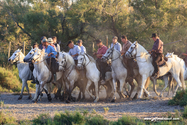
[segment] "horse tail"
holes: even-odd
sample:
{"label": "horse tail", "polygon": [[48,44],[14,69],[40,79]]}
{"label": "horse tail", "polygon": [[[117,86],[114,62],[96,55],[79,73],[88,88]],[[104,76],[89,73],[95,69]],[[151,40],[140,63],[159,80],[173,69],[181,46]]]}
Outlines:
{"label": "horse tail", "polygon": [[184,73],[183,75],[184,71],[183,69],[181,72],[180,70],[180,77],[179,75],[180,79],[180,80],[182,84],[182,87],[185,91],[186,88],[184,78]]}
{"label": "horse tail", "polygon": [[144,88],[147,89],[150,83],[150,77],[148,77],[146,81],[145,86]]}

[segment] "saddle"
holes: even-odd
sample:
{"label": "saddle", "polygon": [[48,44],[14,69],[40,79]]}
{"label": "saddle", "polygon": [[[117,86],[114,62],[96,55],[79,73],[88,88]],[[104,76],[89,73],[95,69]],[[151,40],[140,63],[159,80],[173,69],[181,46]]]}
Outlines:
{"label": "saddle", "polygon": [[158,63],[158,66],[161,67],[165,65],[166,65],[166,63],[168,60],[168,58],[163,55],[165,54],[162,54],[162,57]]}

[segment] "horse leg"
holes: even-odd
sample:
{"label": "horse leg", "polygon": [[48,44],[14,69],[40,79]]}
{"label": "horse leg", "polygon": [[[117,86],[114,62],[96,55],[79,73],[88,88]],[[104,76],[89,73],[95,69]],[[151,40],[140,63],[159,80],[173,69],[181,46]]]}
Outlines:
{"label": "horse leg", "polygon": [[179,75],[173,75],[173,78],[176,80],[177,84],[177,85],[174,92],[173,96],[175,96],[176,93],[178,89],[178,87],[182,87],[182,84],[179,78]]}
{"label": "horse leg", "polygon": [[23,95],[24,88],[26,84],[26,80],[24,79],[22,79],[22,86],[21,93],[18,99],[19,100],[21,100]]}
{"label": "horse leg", "polygon": [[28,99],[32,99],[30,98],[32,97],[29,91],[28,85],[26,80],[26,88],[28,92],[29,97],[28,98]]}
{"label": "horse leg", "polygon": [[36,103],[34,102],[37,102],[37,97],[38,99],[40,85],[38,84],[35,85],[36,88],[35,95],[32,101],[32,102]]}
{"label": "horse leg", "polygon": [[94,99],[95,99],[95,97],[91,92],[90,94],[89,88],[92,83],[92,81],[90,80],[88,80],[86,88],[86,90],[90,96]]}
{"label": "horse leg", "polygon": [[173,86],[174,82],[173,77],[169,76],[169,83],[168,81],[169,85],[169,90],[167,96],[168,98],[170,96],[170,92]]}
{"label": "horse leg", "polygon": [[125,98],[125,95],[123,93],[123,88],[125,83],[125,79],[121,79],[119,80],[120,82],[120,98]]}
{"label": "horse leg", "polygon": [[151,80],[152,78],[153,84],[153,89],[157,96],[161,95],[160,94],[159,92],[158,94],[156,87],[157,79],[156,79],[152,77]]}
{"label": "horse leg", "polygon": [[132,79],[132,81],[128,81],[129,85],[130,83],[131,89],[129,95],[130,98],[135,87],[135,85],[133,81]]}
{"label": "horse leg", "polygon": [[161,91],[160,97],[163,97],[163,93],[167,87],[168,85],[168,76],[163,76],[164,81],[165,85],[164,89]]}
{"label": "horse leg", "polygon": [[99,90],[98,85],[98,81],[94,81],[95,88],[96,98],[95,97],[94,103],[96,103],[99,99],[99,92],[98,88]]}
{"label": "horse leg", "polygon": [[143,90],[147,92],[146,88],[145,90],[144,88],[146,81],[148,77],[144,74],[143,76],[142,74],[142,82],[141,87],[140,94],[138,98],[142,98],[143,92]]}

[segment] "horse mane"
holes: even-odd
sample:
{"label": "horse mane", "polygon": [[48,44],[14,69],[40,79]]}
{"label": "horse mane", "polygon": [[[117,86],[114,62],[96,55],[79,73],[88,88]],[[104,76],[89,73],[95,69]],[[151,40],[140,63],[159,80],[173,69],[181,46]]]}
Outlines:
{"label": "horse mane", "polygon": [[136,53],[140,53],[141,56],[144,56],[147,61],[151,62],[152,60],[150,59],[153,59],[149,57],[151,56],[148,52],[143,46],[138,43],[138,47],[141,49],[141,53],[139,52]]}
{"label": "horse mane", "polygon": [[71,55],[68,54],[70,53],[62,52],[62,55],[63,53],[66,57],[66,59],[70,61],[70,63],[74,64],[75,65],[74,59],[73,59]]}
{"label": "horse mane", "polygon": [[[122,54],[117,50],[114,48],[115,51],[120,55]],[[121,61],[122,60],[122,56],[120,56]],[[110,49],[111,49],[111,48],[110,47]]]}
{"label": "horse mane", "polygon": [[91,62],[96,63],[95,59],[91,56],[86,53],[84,54],[87,55]]}

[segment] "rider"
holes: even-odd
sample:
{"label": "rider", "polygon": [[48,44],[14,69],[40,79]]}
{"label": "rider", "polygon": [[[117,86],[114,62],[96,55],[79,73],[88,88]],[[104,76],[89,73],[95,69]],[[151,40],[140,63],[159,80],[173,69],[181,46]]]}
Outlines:
{"label": "rider", "polygon": [[153,59],[152,63],[154,67],[154,74],[153,74],[155,78],[157,78],[159,73],[158,67],[159,69],[158,64],[158,62],[162,59],[163,49],[163,43],[159,38],[159,36],[155,33],[153,33],[151,38],[153,39],[154,43],[153,47],[151,51],[151,54]]}
{"label": "rider", "polygon": [[55,45],[57,52],[60,52],[60,46],[57,42],[57,37],[55,36],[52,37],[53,41],[54,46]]}
{"label": "rider", "polygon": [[48,58],[46,60],[50,69],[49,69],[52,73],[53,75],[54,73],[54,81],[56,81],[56,73],[58,70],[58,68],[55,58],[57,54],[57,53],[53,47],[49,45],[51,41],[51,39],[46,40],[48,39],[43,39],[43,43],[45,47],[45,52],[48,53]]}
{"label": "rider", "polygon": [[113,47],[120,52],[121,52],[122,48],[120,43],[116,40],[118,40],[118,37],[117,36],[113,36],[112,43],[111,42],[111,47],[115,46]]}
{"label": "rider", "polygon": [[83,45],[83,43],[81,39],[77,41],[78,46],[81,48],[81,54],[82,52],[86,53],[86,49]]}
{"label": "rider", "polygon": [[42,49],[40,50],[44,49],[45,49],[45,48],[43,44],[43,39],[47,39],[46,36],[42,36],[40,40],[41,40],[41,44],[39,45],[39,49]]}
{"label": "rider", "polygon": [[70,49],[69,51],[69,55],[71,55],[72,56],[74,60],[76,65],[77,65],[78,61],[77,58],[78,56],[81,52],[81,50],[79,46],[73,44],[75,43],[71,40],[72,41],[69,41],[67,45]]}
{"label": "rider", "polygon": [[50,46],[52,46],[55,50],[56,51],[57,51],[56,46],[52,43],[54,43],[52,38],[48,38],[47,41],[48,41]]}
{"label": "rider", "polygon": [[[34,63],[33,65],[32,61],[29,61],[29,67],[32,73],[33,73],[34,67]],[[33,49],[36,48],[38,48],[38,43],[34,43],[33,45]],[[36,83],[36,80],[32,74],[32,82],[30,83]]]}
{"label": "rider", "polygon": [[101,73],[101,84],[104,84],[105,82],[105,74],[108,68],[109,67],[105,68],[105,67],[109,65],[105,62],[101,61],[102,56],[106,53],[107,49],[108,48],[104,45],[103,44],[101,40],[99,39],[100,40],[96,40],[96,43],[99,48],[97,52],[98,53],[94,53],[92,54],[97,56],[96,62],[98,66],[99,70]]}
{"label": "rider", "polygon": [[133,59],[129,59],[125,58],[125,54],[128,50],[130,47],[132,43],[129,41],[125,35],[124,35],[122,36],[121,37],[121,41],[124,43],[121,51],[121,55],[123,56],[123,61],[126,62],[127,66],[126,68],[127,68],[128,75],[129,77],[133,77],[133,69],[132,71],[133,67],[133,63],[134,63]]}

